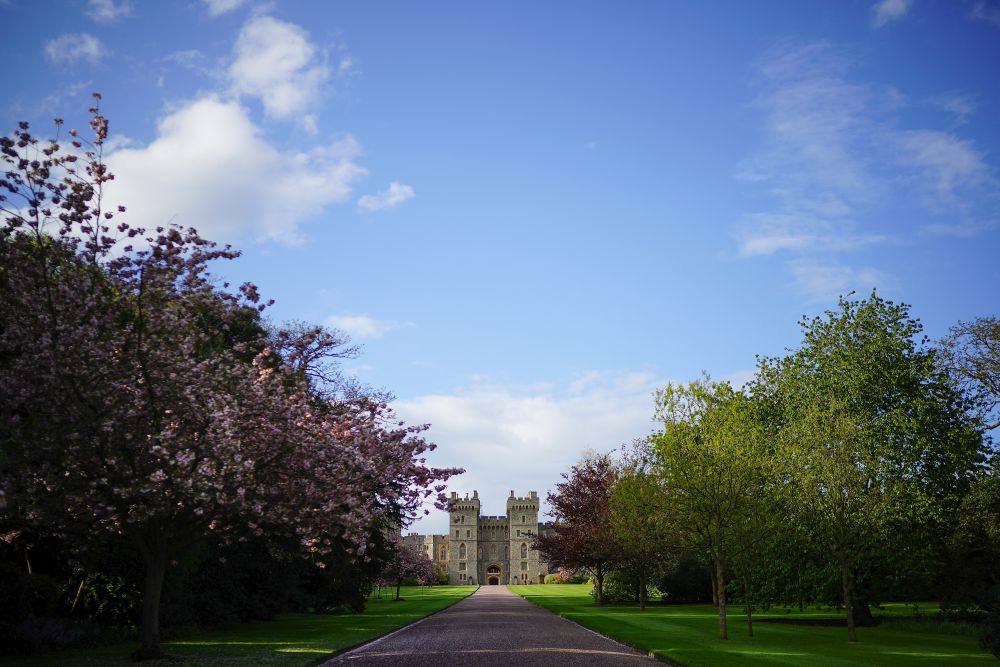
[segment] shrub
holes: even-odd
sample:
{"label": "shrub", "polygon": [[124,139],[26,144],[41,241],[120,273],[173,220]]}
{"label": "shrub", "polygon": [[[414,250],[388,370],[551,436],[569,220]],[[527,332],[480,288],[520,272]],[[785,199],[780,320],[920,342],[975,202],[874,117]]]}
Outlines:
{"label": "shrub", "polygon": [[[638,603],[639,597],[639,589],[637,580],[624,572],[612,572],[605,578],[604,587],[604,598],[606,603],[629,604]],[[659,600],[663,595],[657,586],[650,584],[647,588],[647,601]],[[591,595],[596,598],[596,588]]]}

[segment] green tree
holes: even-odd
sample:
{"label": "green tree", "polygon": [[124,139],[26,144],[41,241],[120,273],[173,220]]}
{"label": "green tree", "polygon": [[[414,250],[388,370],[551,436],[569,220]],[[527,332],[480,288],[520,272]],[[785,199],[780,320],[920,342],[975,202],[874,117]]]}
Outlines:
{"label": "green tree", "polygon": [[954,529],[947,541],[948,556],[941,585],[943,604],[962,609],[978,609],[987,615],[981,631],[982,644],[1000,658],[1000,476],[993,474],[979,478],[963,501],[955,520]]}
{"label": "green tree", "polygon": [[761,424],[751,399],[725,383],[715,383],[706,378],[684,386],[670,384],[657,394],[657,417],[663,421],[663,431],[650,439],[656,454],[658,473],[669,496],[668,512],[682,542],[688,549],[704,555],[710,562],[719,611],[719,637],[728,639],[726,597],[727,570],[735,560],[742,559],[744,581],[748,580],[754,554],[759,545],[749,532],[754,528],[751,518],[760,512],[767,475],[767,461]]}
{"label": "green tree", "polygon": [[891,548],[893,535],[890,529],[893,517],[900,512],[906,495],[903,489],[904,482],[862,435],[864,429],[846,413],[836,399],[831,397],[827,402],[809,405],[784,432],[786,446],[781,450],[787,463],[795,498],[794,513],[797,525],[808,526],[811,540],[829,553],[839,572],[850,642],[856,641],[855,605],[859,573],[868,554]]}
{"label": "green tree", "polygon": [[618,548],[617,574],[635,582],[637,599],[641,610],[645,610],[648,599],[649,584],[659,579],[676,555],[676,539],[665,505],[667,499],[661,479],[650,470],[650,458],[647,445],[640,442],[624,459],[617,475],[610,499],[611,523]]}
{"label": "green tree", "polygon": [[848,611],[849,638],[856,639],[855,624],[871,623],[869,604],[909,571],[921,571],[934,558],[933,549],[944,540],[948,518],[957,507],[986,452],[983,439],[966,412],[967,404],[935,363],[934,353],[921,337],[923,326],[909,314],[909,306],[883,299],[874,292],[865,300],[840,299],[838,309],[801,322],[804,338],[801,348],[780,359],[762,359],[754,391],[775,408],[772,428],[781,435],[788,477],[794,492],[786,497],[788,515],[809,542],[824,546],[825,565],[841,579],[841,593]]}

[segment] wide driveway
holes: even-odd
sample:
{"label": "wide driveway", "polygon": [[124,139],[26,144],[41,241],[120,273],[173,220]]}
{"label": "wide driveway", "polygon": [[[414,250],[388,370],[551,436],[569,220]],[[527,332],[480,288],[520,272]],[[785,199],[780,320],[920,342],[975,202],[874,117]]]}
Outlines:
{"label": "wide driveway", "polygon": [[506,586],[482,586],[477,592],[447,609],[393,633],[340,655],[325,663],[323,667],[338,665],[402,665],[411,666],[492,665],[513,667],[573,665],[639,665],[654,662],[651,658],[538,607],[509,591]]}

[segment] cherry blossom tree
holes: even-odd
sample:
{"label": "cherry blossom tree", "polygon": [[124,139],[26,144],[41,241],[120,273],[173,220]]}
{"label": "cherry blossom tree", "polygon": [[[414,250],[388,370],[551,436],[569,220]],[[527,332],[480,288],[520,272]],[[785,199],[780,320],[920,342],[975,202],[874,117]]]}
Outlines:
{"label": "cherry blossom tree", "polygon": [[10,522],[42,526],[68,537],[101,534],[124,538],[135,544],[145,564],[142,647],[136,658],[160,657],[159,602],[168,562],[199,537],[240,523],[259,531],[262,524],[284,526],[297,535],[306,553],[322,554],[343,543],[352,558],[365,559],[372,525],[407,525],[428,496],[444,507],[443,481],[460,470],[428,468],[424,454],[435,447],[420,436],[426,427],[401,424],[378,396],[334,396],[316,389],[320,361],[353,352],[342,338],[318,328],[299,327],[268,335],[258,316],[266,307],[251,283],[232,289],[208,273],[210,263],[237,258],[239,252],[203,240],[194,229],[158,228],[151,234],[118,221],[125,208],[107,209],[102,196],[112,178],[101,159],[109,125],[96,106],[91,109],[93,139],[85,142],[70,130],[70,147],[33,137],[26,123],[0,143],[5,169],[0,179],[0,205],[5,215],[0,238],[0,501]]}
{"label": "cherry blossom tree", "polygon": [[416,546],[396,541],[394,545],[394,558],[387,563],[380,578],[380,584],[387,587],[395,586],[395,599],[399,601],[401,585],[406,579],[414,579],[422,586],[430,585],[437,580],[437,571],[434,562]]}

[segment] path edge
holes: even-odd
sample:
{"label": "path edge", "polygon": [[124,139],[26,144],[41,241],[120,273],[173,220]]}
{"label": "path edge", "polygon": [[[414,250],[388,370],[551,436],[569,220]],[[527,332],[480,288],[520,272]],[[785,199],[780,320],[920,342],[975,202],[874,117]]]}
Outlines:
{"label": "path edge", "polygon": [[590,633],[618,644],[622,646],[645,654],[654,660],[672,667],[686,667],[681,663],[675,662],[665,657],[658,655],[652,651],[598,631],[588,627],[569,618],[560,613],[555,612],[518,593],[511,591],[520,598],[533,605],[556,616],[561,619],[574,625]]}
{"label": "path edge", "polygon": [[328,663],[335,659],[372,644],[378,643],[403,631],[421,623],[443,612],[461,602],[467,599],[474,594],[481,588],[481,584],[467,595],[460,598],[432,613],[405,624],[385,634],[366,640],[362,642],[339,649],[309,664],[309,667],[326,667]]}

